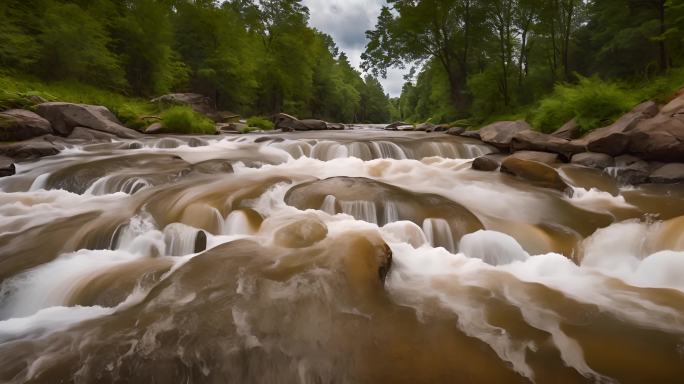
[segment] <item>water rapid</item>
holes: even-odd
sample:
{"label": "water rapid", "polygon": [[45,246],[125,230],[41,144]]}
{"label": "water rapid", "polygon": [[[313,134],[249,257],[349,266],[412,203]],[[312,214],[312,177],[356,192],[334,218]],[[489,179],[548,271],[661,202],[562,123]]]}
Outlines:
{"label": "water rapid", "polygon": [[18,164],[17,175],[0,179],[0,383],[70,383],[491,383],[514,382],[559,383],[675,383],[684,378],[684,185],[621,187],[610,175],[565,164],[559,171],[574,193],[537,187],[507,174],[470,170],[471,159],[494,150],[481,143],[447,135],[360,129],[352,131],[186,138],[172,137],[70,147],[56,156]]}

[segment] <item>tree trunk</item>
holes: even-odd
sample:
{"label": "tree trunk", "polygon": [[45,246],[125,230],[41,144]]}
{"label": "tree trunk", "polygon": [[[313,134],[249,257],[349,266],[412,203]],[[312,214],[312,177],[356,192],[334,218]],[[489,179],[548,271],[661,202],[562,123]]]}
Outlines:
{"label": "tree trunk", "polygon": [[668,69],[668,57],[666,47],[666,42],[662,37],[666,30],[665,15],[665,0],[660,0],[658,3],[659,10],[659,14],[660,32],[661,38],[658,43],[659,45],[659,63],[661,71],[664,71]]}

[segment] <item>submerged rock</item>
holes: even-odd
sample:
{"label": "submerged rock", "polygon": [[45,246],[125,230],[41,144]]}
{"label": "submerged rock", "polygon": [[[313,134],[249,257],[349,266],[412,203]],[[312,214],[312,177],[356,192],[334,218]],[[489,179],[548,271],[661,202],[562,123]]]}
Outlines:
{"label": "submerged rock", "polygon": [[534,160],[527,160],[520,157],[513,156],[509,156],[501,163],[501,172],[508,173],[529,181],[538,186],[555,189],[565,193],[569,187],[554,168],[542,162]]}
{"label": "submerged rock", "polygon": [[473,160],[471,167],[472,169],[480,171],[494,171],[498,170],[501,164],[500,160],[492,156],[484,155],[486,156],[481,156]]}
{"label": "submerged rock", "polygon": [[50,122],[38,115],[28,110],[14,109],[0,112],[0,141],[19,141],[28,139],[39,136],[53,133]]}
{"label": "submerged rock", "polygon": [[328,233],[327,226],[321,221],[314,217],[306,217],[308,218],[298,219],[282,227],[275,232],[274,237],[274,243],[279,246],[289,248],[301,248],[308,247],[325,239]]}

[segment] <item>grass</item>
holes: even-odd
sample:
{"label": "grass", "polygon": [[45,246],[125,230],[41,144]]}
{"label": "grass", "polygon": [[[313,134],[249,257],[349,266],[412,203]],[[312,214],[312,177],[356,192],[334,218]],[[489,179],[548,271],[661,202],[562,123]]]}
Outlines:
{"label": "grass", "polygon": [[175,106],[164,111],[161,116],[162,118],[162,123],[164,127],[164,131],[169,132],[185,134],[214,134],[216,131],[214,123],[209,119],[201,115],[194,111],[189,107],[183,106]]}
{"label": "grass", "polygon": [[274,123],[271,121],[265,118],[261,117],[258,117],[254,116],[256,117],[251,117],[246,120],[246,124],[250,127],[254,127],[263,130],[273,130],[274,128]]}

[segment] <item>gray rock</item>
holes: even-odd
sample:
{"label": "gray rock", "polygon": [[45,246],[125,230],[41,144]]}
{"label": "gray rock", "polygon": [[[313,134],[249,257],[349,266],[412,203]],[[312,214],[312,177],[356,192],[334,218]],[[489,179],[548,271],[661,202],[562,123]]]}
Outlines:
{"label": "gray rock", "polygon": [[396,129],[402,126],[411,126],[413,125],[408,123],[399,121],[390,124],[385,127],[386,130],[398,130]]}
{"label": "gray rock", "polygon": [[34,159],[42,157],[55,155],[58,154],[61,148],[58,144],[42,140],[28,140],[22,142],[7,144],[0,144],[0,155],[15,159],[23,160]]}
{"label": "gray rock", "polygon": [[650,174],[649,181],[653,183],[679,183],[684,182],[684,163],[670,163],[659,167],[653,172]]}
{"label": "gray rock", "polygon": [[346,126],[344,124],[340,123],[330,123],[326,122],[326,129],[331,130],[342,130],[346,129]]}
{"label": "gray rock", "polygon": [[479,130],[467,130],[462,133],[461,134],[462,137],[471,138],[479,140],[481,139],[480,132]]}
{"label": "gray rock", "polygon": [[471,167],[472,169],[480,171],[494,171],[498,170],[501,164],[498,159],[491,156],[484,155],[486,156],[481,156],[473,160]]}
{"label": "gray rock", "polygon": [[58,102],[51,102],[38,105],[37,112],[41,116],[50,122],[54,131],[63,136],[67,136],[72,132],[75,127],[84,127],[112,134],[118,137],[127,138],[135,138],[140,136],[139,133],[120,124],[118,120],[106,107],[90,105]]}
{"label": "gray rock", "polygon": [[28,110],[12,109],[0,113],[0,141],[17,141],[26,140],[35,137],[53,133],[50,122],[38,115]]}
{"label": "gray rock", "polygon": [[11,159],[3,156],[0,156],[0,177],[10,176],[15,174],[16,170],[14,163],[15,162]]}
{"label": "gray rock", "polygon": [[144,132],[146,134],[158,134],[163,132],[163,126],[160,122],[156,122],[147,127]]}
{"label": "gray rock", "polygon": [[68,137],[70,139],[90,141],[110,141],[117,138],[117,136],[107,133],[83,127],[75,127],[71,133]]}
{"label": "gray rock", "polygon": [[617,121],[609,126],[596,129],[575,142],[579,145],[585,144],[588,151],[593,152],[604,153],[612,156],[616,156],[626,152],[630,143],[630,131],[634,129],[640,121],[651,118],[658,113],[658,107],[653,101],[650,101],[637,105],[633,110],[619,118]]}
{"label": "gray rock", "polygon": [[448,134],[457,136],[461,135],[465,132],[465,128],[461,127],[451,127],[445,132]]}
{"label": "gray rock", "polygon": [[651,119],[639,121],[636,127],[630,132],[629,153],[635,154],[645,159],[669,162],[680,162],[684,161],[684,92],[680,92],[680,95],[663,107],[659,114]]}
{"label": "gray rock", "polygon": [[484,127],[479,130],[481,140],[486,143],[494,146],[500,149],[507,150],[510,148],[511,141],[516,134],[522,131],[531,130],[531,127],[525,121],[519,120],[521,121],[502,121],[491,124]]}
{"label": "gray rock", "polygon": [[558,154],[554,153],[545,152],[537,151],[518,151],[511,155],[506,158],[515,158],[528,161],[533,161],[540,162],[546,164],[551,164],[558,163],[559,159]]}
{"label": "gray rock", "polygon": [[571,163],[581,165],[588,167],[602,169],[615,166],[615,161],[613,157],[609,155],[601,153],[586,152],[584,153],[579,153],[574,155],[571,160]]}
{"label": "gray rock", "polygon": [[649,165],[647,162],[635,157],[627,155],[615,157],[615,167],[605,169],[605,171],[609,174],[617,179],[620,183],[625,184],[634,185],[646,183],[649,178],[651,170]]}
{"label": "gray rock", "polygon": [[414,129],[416,131],[426,131],[424,132],[430,131],[434,129],[435,125],[428,123],[423,123],[416,125]]}
{"label": "gray rock", "polygon": [[284,131],[299,131],[322,130],[328,130],[327,123],[321,120],[310,119],[300,120],[293,116],[283,113],[279,113],[274,117],[275,123],[275,128]]}
{"label": "gray rock", "polygon": [[565,159],[570,159],[574,153],[584,152],[584,147],[568,140],[531,130],[523,130],[514,135],[510,142],[511,151],[527,150],[549,152],[560,154]]}
{"label": "gray rock", "polygon": [[581,136],[581,132],[580,128],[575,119],[572,119],[566,123],[561,127],[557,130],[550,135],[563,139],[570,140],[579,138]]}

